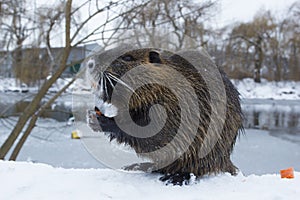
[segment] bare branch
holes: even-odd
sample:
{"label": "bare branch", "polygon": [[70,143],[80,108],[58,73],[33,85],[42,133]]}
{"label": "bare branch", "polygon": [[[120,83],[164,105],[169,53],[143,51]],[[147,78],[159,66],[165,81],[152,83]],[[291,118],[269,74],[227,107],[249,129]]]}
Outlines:
{"label": "bare branch", "polygon": [[[100,13],[105,12],[103,11],[108,10],[113,6],[115,6],[119,4],[116,2],[111,2],[110,4],[100,9],[99,9],[91,15],[85,20],[82,22],[73,35],[71,39],[71,42],[73,42],[79,33],[86,24],[92,19]],[[76,46],[78,45],[73,45]]]}
{"label": "bare branch", "polygon": [[[106,26],[106,24],[110,23],[127,14],[138,8],[142,7],[148,4],[150,2],[147,2],[141,5],[138,5],[128,10],[127,11],[120,14],[110,19],[107,19],[106,23],[101,25],[93,30],[88,34],[80,40],[73,45],[76,46],[77,46],[82,43],[87,39],[94,35],[96,35],[94,34],[98,32],[97,31]],[[73,37],[74,38],[75,34]]]}

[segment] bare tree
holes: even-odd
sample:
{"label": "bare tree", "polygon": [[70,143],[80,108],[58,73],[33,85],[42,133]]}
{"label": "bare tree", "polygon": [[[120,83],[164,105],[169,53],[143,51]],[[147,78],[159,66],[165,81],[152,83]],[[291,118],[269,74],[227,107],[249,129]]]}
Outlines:
{"label": "bare tree", "polygon": [[[46,80],[36,95],[19,118],[17,124],[14,128],[9,136],[0,148],[0,159],[4,159],[11,148],[21,133],[25,128],[22,139],[14,151],[10,158],[11,160],[15,160],[20,149],[33,128],[35,124],[37,117],[42,113],[46,106],[57,98],[57,95],[43,104],[41,104],[42,99],[47,93],[49,89],[61,75],[68,66],[67,61],[72,47],[87,43],[87,42],[99,40],[103,42],[104,38],[94,37],[96,35],[104,35],[109,24],[120,18],[124,15],[126,15],[133,10],[138,8],[144,6],[147,2],[138,5],[116,15],[116,10],[120,10],[120,6],[124,5],[128,2],[124,0],[115,2],[110,2],[101,6],[98,1],[88,0],[85,1],[80,5],[75,8],[73,8],[72,0],[67,0],[64,6],[64,24],[65,22],[64,32],[65,42],[64,49],[61,55],[59,66],[50,78]],[[79,22],[72,30],[72,21],[74,21],[74,17],[80,9],[85,8],[86,4],[94,9],[89,10],[88,16]],[[86,32],[86,27],[90,21],[100,16],[101,14],[105,14],[106,18],[103,23],[90,29]],[[28,126],[25,125],[29,122]],[[83,31],[86,34],[82,34]]]}
{"label": "bare tree", "polygon": [[[265,12],[259,13],[255,17],[252,22],[246,23],[242,23],[233,28],[232,32],[230,34],[230,40],[231,40],[229,44],[235,46],[233,49],[237,49],[239,52],[242,48],[244,56],[248,61],[248,56],[251,55],[251,63],[254,63],[254,81],[260,84],[261,80],[261,71],[265,55],[267,44],[276,28],[276,24],[274,22],[270,12]],[[244,60],[243,64],[248,62]],[[231,48],[233,47],[228,47]]]}
{"label": "bare tree", "polygon": [[[53,6],[49,8],[49,6],[43,6],[38,8],[36,13],[37,17],[37,21],[36,21],[38,28],[39,33],[38,36],[38,44],[44,44],[46,48],[50,63],[49,66],[49,73],[51,76],[54,72],[54,66],[58,65],[58,61],[55,57],[54,53],[52,51],[51,38],[52,34],[58,31],[61,27],[61,23],[62,23],[65,16],[64,6],[64,2],[59,2],[58,4]],[[77,18],[78,17],[74,14],[75,15],[71,17],[73,18]],[[76,23],[71,24],[74,26],[75,24]]]}
{"label": "bare tree", "polygon": [[284,44],[285,54],[288,55],[288,60],[289,70],[288,74],[289,74],[288,78],[292,80],[299,81],[300,81],[300,28],[299,22],[300,18],[300,2],[296,1],[290,8],[289,11],[290,15],[288,15],[286,19],[283,22],[283,26]]}
{"label": "bare tree", "polygon": [[13,62],[13,67],[16,78],[20,78],[24,74],[21,60],[22,60],[22,50],[24,43],[29,37],[32,32],[31,19],[27,12],[26,7],[26,0],[13,0],[11,1],[4,2],[6,6],[5,13],[3,13],[5,17],[1,24],[1,35],[4,35],[4,38],[6,41],[7,48],[13,47],[14,49],[12,54]]}
{"label": "bare tree", "polygon": [[[122,33],[123,38],[124,40],[129,38],[140,46],[147,44],[148,45],[163,48],[167,48],[176,50],[181,49],[184,47],[196,48],[205,46],[207,48],[208,36],[210,32],[205,23],[214,13],[213,9],[216,8],[216,1],[204,0],[206,1],[196,2],[192,0],[152,0],[144,7],[134,10],[123,17],[121,23],[124,22],[127,34]],[[132,1],[133,5],[137,3],[136,1]],[[132,30],[131,34],[128,30]]]}

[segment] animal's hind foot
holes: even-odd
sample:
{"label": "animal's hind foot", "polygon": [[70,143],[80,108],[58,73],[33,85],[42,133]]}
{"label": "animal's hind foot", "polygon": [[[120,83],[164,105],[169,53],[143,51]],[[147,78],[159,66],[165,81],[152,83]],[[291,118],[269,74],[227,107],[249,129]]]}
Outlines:
{"label": "animal's hind foot", "polygon": [[229,163],[225,170],[224,171],[229,173],[233,176],[236,176],[237,175],[239,170],[238,169],[230,160]]}
{"label": "animal's hind foot", "polygon": [[175,185],[180,185],[180,186],[184,185],[188,185],[191,178],[191,174],[189,173],[178,173],[174,174],[167,174],[159,178],[161,179],[158,179],[166,183],[166,185],[172,184]]}

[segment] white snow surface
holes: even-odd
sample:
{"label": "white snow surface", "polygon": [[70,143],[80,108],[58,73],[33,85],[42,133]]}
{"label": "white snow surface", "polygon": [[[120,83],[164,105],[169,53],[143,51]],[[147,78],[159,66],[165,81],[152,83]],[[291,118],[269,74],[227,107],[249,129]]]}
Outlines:
{"label": "white snow surface", "polygon": [[202,179],[193,181],[190,185],[181,186],[176,186],[166,185],[158,180],[159,175],[153,174],[147,174],[140,172],[127,172],[108,169],[72,169],[54,168],[45,164],[37,164],[22,162],[16,162],[0,161],[0,186],[1,188],[0,199],[13,200],[30,200],[34,199],[45,200],[61,199],[68,200],[80,200],[85,199],[94,200],[127,200],[155,199],[160,200],[173,199],[184,200],[188,199],[219,200],[230,200],[234,199],[253,200],[267,200],[272,199],[281,200],[294,200],[300,197],[300,173],[296,171],[294,179],[281,179],[278,174],[257,176],[258,175],[243,176],[241,173],[236,176],[232,176],[228,174],[224,174],[202,178]]}
{"label": "white snow surface", "polygon": [[[150,199],[165,200],[169,199],[180,200],[228,200],[242,199],[247,200],[297,200],[300,195],[299,143],[272,136],[266,131],[247,129],[245,135],[241,135],[237,142],[232,158],[234,163],[241,171],[236,177],[228,174],[223,174],[207,176],[198,180],[193,180],[189,185],[179,186],[166,185],[158,179],[162,175],[139,172],[131,172],[109,169],[103,166],[87,153],[80,140],[70,140],[70,132],[75,127],[65,125],[65,123],[47,119],[41,119],[26,143],[19,156],[18,162],[0,161],[0,200],[51,200],[55,199],[72,200],[93,199],[102,200],[112,199],[117,200],[139,200]],[[279,170],[293,166],[296,170],[294,179],[280,179]],[[0,127],[0,144],[5,141],[8,133],[7,121],[13,124],[14,117],[1,122],[4,126]]]}
{"label": "white snow surface", "polygon": [[261,83],[256,83],[251,79],[247,78],[249,79],[237,80],[232,80],[232,82],[240,93],[241,94],[241,98],[256,99],[284,99],[295,100],[300,99],[300,82],[294,82],[290,81],[286,82],[268,82],[267,80],[263,79]]}
{"label": "white snow surface", "polygon": [[[2,78],[0,75],[0,92],[12,92],[10,91],[17,92],[21,92],[25,90],[33,93],[37,92],[42,85],[43,84],[43,80],[41,81],[39,85],[33,86],[27,86],[27,85],[23,83],[19,83],[15,78]],[[72,78],[60,78],[49,88],[49,92],[57,93],[60,90],[72,80]],[[81,86],[84,87],[83,79],[79,79],[69,87],[69,88],[65,91],[69,93],[76,92],[76,90],[86,90],[89,88],[81,88]]]}
{"label": "white snow surface", "polygon": [[[255,83],[252,79],[248,78],[241,80],[232,80],[232,82],[236,87],[241,94],[241,98],[270,99],[286,99],[295,100],[300,99],[300,82],[287,81],[275,82],[270,82],[264,79],[263,79],[261,83]],[[15,79],[11,78],[0,78],[0,92],[9,91],[20,91],[25,88],[23,83],[23,87],[17,85]],[[77,93],[84,92],[89,88],[85,84],[87,83],[81,79],[78,79],[75,83],[71,85],[67,92],[72,93],[70,92]],[[70,79],[60,79],[50,88],[50,92],[56,92],[60,90],[66,84],[67,84]],[[28,87],[29,92],[36,92],[38,89],[38,87]]]}

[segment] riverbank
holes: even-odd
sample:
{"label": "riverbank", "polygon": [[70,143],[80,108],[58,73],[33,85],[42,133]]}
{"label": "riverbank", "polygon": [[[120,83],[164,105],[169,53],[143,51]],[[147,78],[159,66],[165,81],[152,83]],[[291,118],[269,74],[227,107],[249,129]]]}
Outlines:
{"label": "riverbank", "polygon": [[[300,100],[300,82],[288,81],[274,82],[270,82],[264,79],[263,79],[261,83],[255,83],[252,79],[248,78],[241,80],[231,80],[236,87],[240,93],[242,99],[268,99],[281,100],[285,99],[292,100]],[[24,89],[30,93],[36,93],[38,90],[38,86],[34,87],[28,87],[23,85],[21,86],[17,85],[15,79],[11,78],[0,78],[0,93],[5,92],[20,92]],[[73,84],[68,88],[66,92],[70,94],[73,92],[80,92],[80,88],[83,89],[87,89],[87,87],[83,85],[84,81],[79,79]],[[54,93],[60,90],[70,79],[60,79],[50,88],[50,92]]]}

